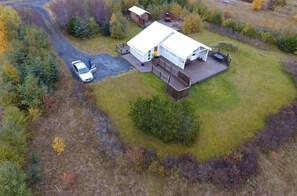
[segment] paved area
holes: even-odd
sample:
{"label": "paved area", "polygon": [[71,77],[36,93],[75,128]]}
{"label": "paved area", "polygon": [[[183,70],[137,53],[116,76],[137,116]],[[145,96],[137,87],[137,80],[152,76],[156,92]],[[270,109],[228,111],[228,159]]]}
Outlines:
{"label": "paved area", "polygon": [[[59,28],[55,26],[48,13],[44,8],[44,5],[50,0],[41,0],[15,1],[6,1],[0,0],[0,1],[8,5],[15,7],[25,7],[34,9],[40,13],[43,18],[45,22],[45,26],[41,26],[48,34],[53,44],[58,55],[61,57],[71,73],[72,73],[71,62],[77,60],[81,60],[87,64],[89,58],[94,59],[94,63],[97,65],[97,69],[95,73],[93,73],[94,77],[94,82],[99,81],[103,79],[108,77],[117,75],[123,72],[128,72],[131,68],[131,64],[124,59],[120,57],[114,57],[107,54],[89,54],[84,52],[80,50],[74,46],[64,37]],[[75,79],[78,78],[73,74],[72,74]]]}

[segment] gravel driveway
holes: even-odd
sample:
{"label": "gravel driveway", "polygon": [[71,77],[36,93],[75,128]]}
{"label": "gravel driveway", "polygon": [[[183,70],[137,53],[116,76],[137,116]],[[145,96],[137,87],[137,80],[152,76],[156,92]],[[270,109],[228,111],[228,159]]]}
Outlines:
{"label": "gravel driveway", "polygon": [[[105,53],[101,54],[89,54],[82,51],[72,45],[63,35],[59,29],[53,23],[47,11],[42,7],[50,0],[33,0],[17,2],[11,1],[6,1],[0,0],[0,2],[4,2],[7,5],[14,7],[27,7],[32,8],[38,11],[43,17],[47,27],[43,27],[48,34],[59,56],[63,59],[64,63],[68,66],[68,69],[72,72],[71,66],[71,62],[75,60],[80,60],[84,61],[87,65],[88,58],[92,58],[94,62],[97,66],[97,69],[95,73],[93,73],[94,77],[94,81],[100,81],[105,78],[117,75],[123,72],[128,72],[131,68],[131,64],[127,61],[121,57],[114,57],[110,55]],[[76,80],[78,78],[72,74]]]}

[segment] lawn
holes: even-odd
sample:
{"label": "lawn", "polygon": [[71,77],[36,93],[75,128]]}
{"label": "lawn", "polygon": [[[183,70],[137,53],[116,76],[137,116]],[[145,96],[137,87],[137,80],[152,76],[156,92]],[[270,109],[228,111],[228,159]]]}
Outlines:
{"label": "lawn", "polygon": [[143,29],[131,21],[128,21],[126,37],[124,39],[120,40],[114,39],[110,37],[100,35],[93,39],[79,40],[73,37],[68,36],[66,35],[71,42],[73,44],[80,49],[88,53],[92,54],[107,53],[113,55],[118,55],[118,54],[115,50],[116,44],[124,43],[131,39],[133,37]]}
{"label": "lawn", "polygon": [[198,85],[192,86],[189,98],[183,100],[193,103],[197,113],[200,117],[202,123],[200,135],[196,143],[190,147],[176,144],[164,144],[159,140],[151,136],[145,135],[134,127],[132,122],[128,115],[129,109],[129,101],[133,101],[138,97],[150,97],[154,95],[159,95],[164,98],[169,98],[165,93],[165,84],[159,79],[151,73],[143,74],[139,73],[135,70],[118,76],[107,79],[99,83],[93,84],[97,101],[98,107],[107,112],[113,122],[119,131],[122,141],[126,143],[130,142],[142,146],[156,149],[161,153],[171,153],[175,154],[187,152],[191,152],[198,157],[199,160],[204,160],[213,156],[227,153],[247,138],[252,137],[257,130],[262,128],[266,117],[270,114],[279,110],[281,106],[289,104],[297,94],[296,89],[292,80],[289,76],[284,73],[280,60],[284,55],[275,51],[264,51],[206,30],[201,31],[203,32],[190,36],[206,44],[210,44],[219,41],[231,41],[239,47],[239,51],[232,54],[233,61],[229,70],[221,75],[214,77]]}

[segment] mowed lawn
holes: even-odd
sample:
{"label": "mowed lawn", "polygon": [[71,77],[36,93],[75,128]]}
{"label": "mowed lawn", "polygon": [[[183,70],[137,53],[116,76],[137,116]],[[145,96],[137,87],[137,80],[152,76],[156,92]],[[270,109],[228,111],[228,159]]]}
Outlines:
{"label": "mowed lawn", "polygon": [[117,44],[124,43],[131,39],[132,38],[142,30],[142,28],[130,21],[128,21],[127,26],[127,32],[125,37],[121,40],[114,39],[108,36],[104,36],[100,35],[93,39],[79,40],[73,37],[68,36],[66,35],[71,42],[73,44],[80,49],[88,53],[92,54],[107,53],[113,55],[118,55],[118,54],[115,49],[116,45]]}
{"label": "mowed lawn", "polygon": [[170,153],[174,154],[190,152],[197,156],[198,160],[203,160],[219,154],[229,153],[232,148],[234,148],[247,138],[252,137],[257,130],[262,128],[266,117],[270,114],[278,111],[280,107],[289,104],[297,95],[296,89],[292,80],[283,70],[280,59],[286,57],[278,52],[264,51],[209,31],[203,30],[203,32],[190,36],[205,44],[210,44],[219,41],[231,41],[239,47],[239,51],[231,55],[233,59],[229,71],[214,77],[200,84],[192,86],[189,98],[184,100],[192,103],[200,117],[202,123],[200,135],[196,143],[190,147],[176,144],[165,144],[153,137],[144,134],[135,128],[131,120],[128,115],[129,109],[129,101],[133,101],[138,97],[150,97],[154,95],[159,95],[164,98],[169,99],[165,92],[166,85],[152,73],[142,74],[134,70],[116,77],[109,78],[99,83],[93,84],[95,91],[98,107],[107,112],[110,118],[119,131],[122,141],[126,143],[133,143],[142,146],[156,149],[161,153]]}

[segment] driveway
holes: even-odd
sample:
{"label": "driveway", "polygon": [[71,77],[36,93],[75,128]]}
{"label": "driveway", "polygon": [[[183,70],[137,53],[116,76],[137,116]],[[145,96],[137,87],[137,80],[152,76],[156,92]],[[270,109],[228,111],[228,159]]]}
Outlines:
{"label": "driveway", "polygon": [[[42,16],[45,22],[46,26],[42,27],[48,34],[53,44],[58,55],[62,58],[64,62],[72,74],[71,66],[71,62],[75,60],[79,60],[79,59],[83,61],[87,64],[88,59],[91,57],[97,66],[97,72],[93,73],[94,77],[94,81],[100,81],[105,78],[117,75],[123,72],[128,72],[131,68],[131,64],[127,61],[121,57],[114,57],[106,53],[100,54],[89,54],[84,52],[80,50],[74,46],[64,37],[59,28],[56,27],[52,21],[47,11],[43,6],[51,0],[32,0],[16,2],[14,1],[6,1],[0,0],[0,2],[13,7],[27,7],[32,8],[39,12]],[[73,75],[75,79],[78,79]]]}

